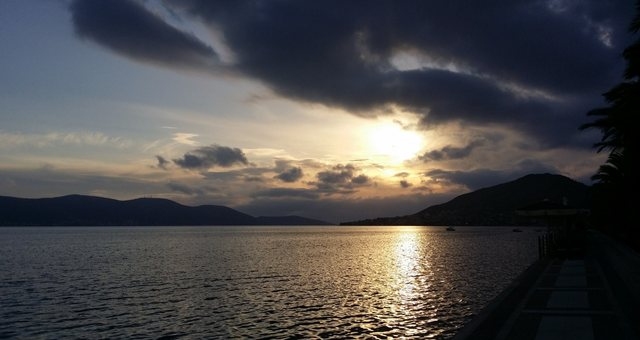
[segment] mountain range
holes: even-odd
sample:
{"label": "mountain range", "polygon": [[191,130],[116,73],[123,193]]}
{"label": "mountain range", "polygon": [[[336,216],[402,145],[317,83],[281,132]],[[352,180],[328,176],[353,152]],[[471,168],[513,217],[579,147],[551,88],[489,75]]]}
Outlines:
{"label": "mountain range", "polygon": [[69,195],[60,197],[32,199],[0,196],[0,225],[5,226],[172,226],[199,225],[327,225],[331,223],[297,216],[268,216],[254,217],[227,207],[214,205],[186,206],[167,199],[151,198],[141,198],[124,201],[92,196],[76,195]]}
{"label": "mountain range", "polygon": [[[0,196],[0,226],[152,226],[217,225],[332,225],[328,222],[297,216],[265,216],[255,217],[224,206],[210,205],[186,206],[167,199],[153,198],[141,198],[124,201],[100,197],[79,195],[70,195],[60,197],[35,199]],[[344,225],[470,225],[484,226],[517,224],[515,211],[526,206],[545,201],[583,209],[589,207],[590,187],[564,176],[555,174],[531,174],[509,182],[481,189],[458,196],[445,203],[431,206],[413,214],[403,216],[385,217],[340,223]]]}
{"label": "mountain range", "polygon": [[515,215],[516,210],[544,201],[569,206],[575,208],[588,209],[590,204],[590,191],[591,187],[564,176],[555,174],[530,174],[513,181],[481,189],[458,196],[445,203],[431,206],[416,213],[404,216],[386,217],[341,223],[341,225],[461,225],[487,226],[514,225],[519,224]]}

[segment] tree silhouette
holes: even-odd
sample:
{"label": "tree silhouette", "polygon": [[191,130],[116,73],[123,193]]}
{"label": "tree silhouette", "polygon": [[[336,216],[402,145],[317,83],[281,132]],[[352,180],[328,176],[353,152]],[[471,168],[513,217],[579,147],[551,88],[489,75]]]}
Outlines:
{"label": "tree silhouette", "polygon": [[[603,132],[600,141],[594,144],[597,152],[608,151],[609,153],[606,163],[600,166],[597,173],[591,178],[597,182],[594,186],[594,201],[593,212],[599,224],[606,225],[611,229],[624,232],[625,236],[631,236],[635,243],[640,246],[640,228],[632,228],[632,213],[636,208],[631,198],[636,194],[638,170],[635,161],[637,153],[638,139],[634,116],[640,112],[640,40],[636,39],[622,54],[627,63],[622,82],[603,95],[609,106],[592,110],[586,114],[591,117],[595,117],[594,121],[581,125],[580,130],[595,128]],[[633,34],[637,34],[640,29],[640,0],[636,0],[636,14],[629,27],[629,31]]]}
{"label": "tree silhouette", "polygon": [[611,185],[616,185],[624,183],[627,181],[624,177],[626,172],[624,169],[624,164],[625,158],[623,154],[615,152],[612,152],[609,156],[607,162],[599,167],[598,172],[591,178],[602,184]]}

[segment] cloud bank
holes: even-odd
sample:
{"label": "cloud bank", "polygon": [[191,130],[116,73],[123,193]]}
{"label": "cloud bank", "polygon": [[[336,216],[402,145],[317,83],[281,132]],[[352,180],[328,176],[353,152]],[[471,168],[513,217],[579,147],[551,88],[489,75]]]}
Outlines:
{"label": "cloud bank", "polygon": [[618,80],[622,71],[620,53],[630,40],[625,30],[634,10],[630,2],[593,0],[579,1],[521,1],[503,0],[487,2],[449,1],[444,2],[422,1],[272,1],[230,2],[189,0],[168,0],[162,3],[182,20],[199,22],[223,35],[225,44],[234,55],[233,61],[222,65],[214,48],[194,35],[174,27],[164,18],[138,2],[122,0],[112,1],[77,1],[73,2],[70,9],[77,34],[133,59],[178,68],[191,68],[206,71],[223,68],[236,76],[256,79],[284,97],[342,108],[358,115],[370,116],[378,114],[390,105],[421,114],[424,127],[448,122],[463,121],[478,125],[500,124],[517,130],[536,139],[540,145],[548,147],[581,143],[577,130],[587,110],[600,104],[600,94]]}
{"label": "cloud bank", "polygon": [[92,40],[116,52],[140,61],[156,63],[172,67],[187,68],[205,68],[214,66],[219,58],[214,50],[193,35],[183,32],[172,26],[137,2],[124,0],[96,1],[74,1],[70,7],[73,22],[76,34],[81,37]]}

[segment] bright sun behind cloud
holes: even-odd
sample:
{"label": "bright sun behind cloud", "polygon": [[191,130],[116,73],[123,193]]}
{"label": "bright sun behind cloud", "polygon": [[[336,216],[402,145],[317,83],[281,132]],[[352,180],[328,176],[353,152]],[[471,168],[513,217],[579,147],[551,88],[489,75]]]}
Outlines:
{"label": "bright sun behind cloud", "polygon": [[414,157],[423,147],[424,141],[421,135],[416,132],[402,128],[399,124],[391,122],[377,124],[368,132],[369,140],[369,146],[373,155],[386,157],[389,161],[398,163]]}

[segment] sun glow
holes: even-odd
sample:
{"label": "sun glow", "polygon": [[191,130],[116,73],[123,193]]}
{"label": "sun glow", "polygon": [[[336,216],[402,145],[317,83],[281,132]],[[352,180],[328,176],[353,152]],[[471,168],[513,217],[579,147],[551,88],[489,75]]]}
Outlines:
{"label": "sun glow", "polygon": [[422,136],[416,132],[405,129],[397,123],[385,123],[375,126],[369,133],[369,143],[372,153],[377,156],[384,156],[394,162],[401,162],[409,159],[413,157],[422,149],[424,142]]}

